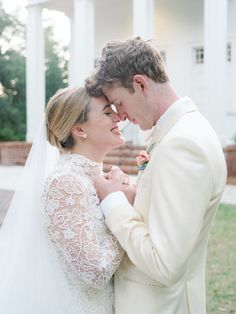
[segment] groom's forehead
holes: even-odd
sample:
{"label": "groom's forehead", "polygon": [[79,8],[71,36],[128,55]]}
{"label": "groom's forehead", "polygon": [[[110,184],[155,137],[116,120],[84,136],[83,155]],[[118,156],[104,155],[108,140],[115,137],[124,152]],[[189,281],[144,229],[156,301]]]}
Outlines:
{"label": "groom's forehead", "polygon": [[107,98],[108,98],[111,103],[115,103],[117,99],[119,99],[122,93],[126,91],[128,89],[124,87],[120,83],[114,82],[116,83],[113,83],[103,87],[103,92]]}
{"label": "groom's forehead", "polygon": [[114,103],[115,102],[116,94],[116,87],[114,86],[112,86],[108,85],[110,86],[106,86],[103,88],[103,92],[108,99],[110,103]]}
{"label": "groom's forehead", "polygon": [[114,91],[119,88],[122,88],[123,87],[122,83],[118,80],[110,83],[108,83],[103,86],[102,87],[103,92],[107,93],[113,91]]}

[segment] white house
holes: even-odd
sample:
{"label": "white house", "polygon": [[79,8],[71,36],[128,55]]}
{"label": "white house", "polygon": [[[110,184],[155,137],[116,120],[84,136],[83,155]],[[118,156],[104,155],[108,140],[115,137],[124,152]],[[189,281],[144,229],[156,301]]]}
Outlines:
{"label": "white house", "polygon": [[[236,94],[234,90],[236,86],[236,0],[65,0],[28,0],[27,49],[27,140],[32,141],[40,120],[43,115],[45,94],[44,61],[44,45],[42,25],[42,12],[44,8],[61,11],[71,20],[71,34],[69,68],[69,85],[81,85],[93,67],[96,59],[99,55],[105,42],[111,39],[125,39],[138,35],[148,39],[153,38],[164,59],[173,84],[181,95],[187,95],[191,97],[204,115],[208,118],[218,134],[223,145],[227,144],[236,132]],[[127,123],[123,128],[127,140],[133,140],[134,144],[143,143],[143,134],[136,128]]]}

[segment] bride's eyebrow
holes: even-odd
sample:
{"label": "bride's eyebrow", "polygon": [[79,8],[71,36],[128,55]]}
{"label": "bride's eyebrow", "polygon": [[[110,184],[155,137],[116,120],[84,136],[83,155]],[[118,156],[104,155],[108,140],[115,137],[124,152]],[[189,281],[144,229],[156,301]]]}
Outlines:
{"label": "bride's eyebrow", "polygon": [[104,110],[109,109],[112,107],[110,106],[112,105],[108,104],[104,106],[102,111],[106,111]]}

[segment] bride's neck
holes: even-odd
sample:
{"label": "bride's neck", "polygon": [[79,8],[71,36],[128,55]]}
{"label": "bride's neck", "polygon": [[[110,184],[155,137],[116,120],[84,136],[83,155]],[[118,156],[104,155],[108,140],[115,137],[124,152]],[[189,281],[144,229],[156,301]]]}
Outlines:
{"label": "bride's neck", "polygon": [[107,152],[105,152],[97,149],[99,148],[95,147],[90,147],[87,145],[75,145],[71,151],[71,152],[76,154],[76,153],[84,156],[93,161],[100,163],[102,163],[104,159]]}

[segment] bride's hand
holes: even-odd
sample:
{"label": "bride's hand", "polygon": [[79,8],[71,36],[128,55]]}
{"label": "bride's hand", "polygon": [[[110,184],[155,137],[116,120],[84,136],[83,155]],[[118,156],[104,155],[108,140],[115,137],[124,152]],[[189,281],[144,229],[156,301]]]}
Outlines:
{"label": "bride's hand", "polygon": [[99,200],[102,201],[105,197],[111,193],[116,191],[120,191],[124,192],[129,202],[133,205],[134,200],[136,193],[136,189],[135,185],[129,183],[129,176],[127,175],[117,167],[113,167],[111,171],[108,173],[102,176],[97,176],[94,181],[94,185],[96,189]]}
{"label": "bride's hand", "polygon": [[125,193],[126,196],[130,204],[133,205],[136,194],[136,187],[134,184],[130,184],[130,180],[129,176],[124,173],[119,167],[112,167],[111,171],[105,175],[108,180],[115,181],[119,180],[122,185],[120,190]]}
{"label": "bride's hand", "polygon": [[104,176],[109,180],[120,180],[122,184],[129,184],[130,180],[128,175],[123,172],[120,168],[116,166],[112,166],[112,169]]}

